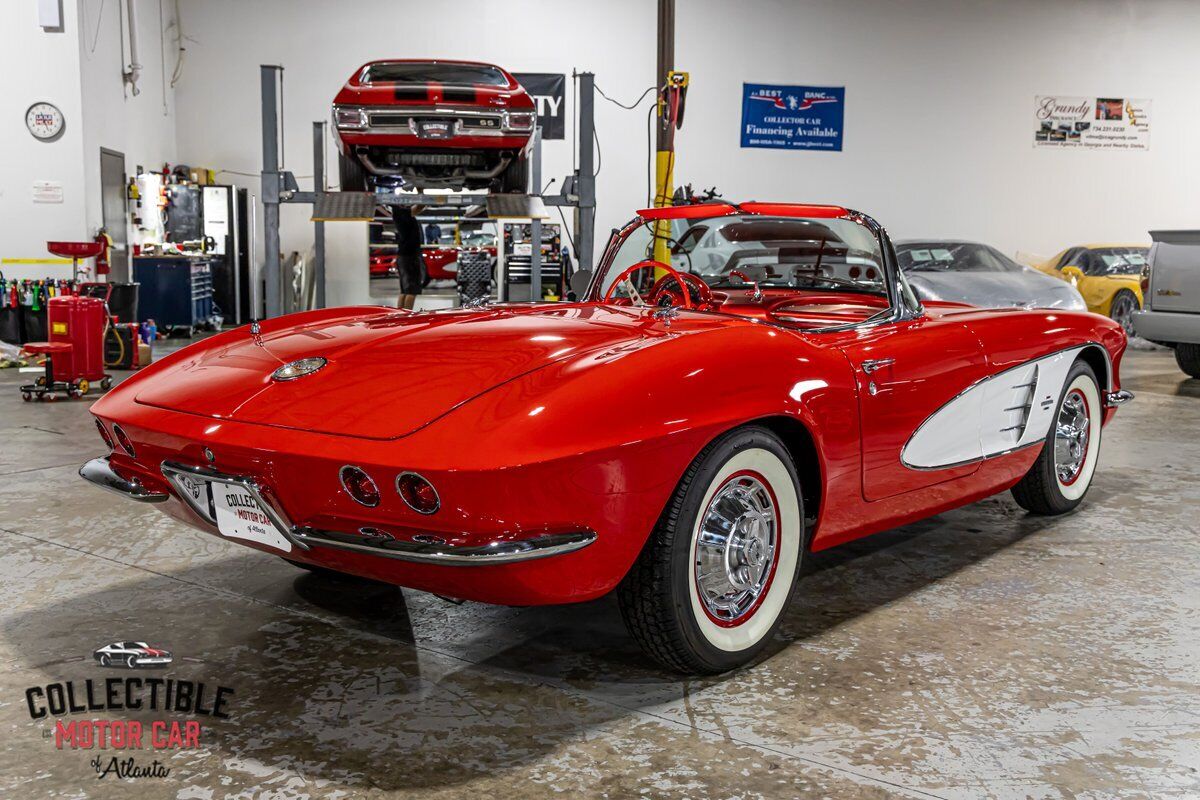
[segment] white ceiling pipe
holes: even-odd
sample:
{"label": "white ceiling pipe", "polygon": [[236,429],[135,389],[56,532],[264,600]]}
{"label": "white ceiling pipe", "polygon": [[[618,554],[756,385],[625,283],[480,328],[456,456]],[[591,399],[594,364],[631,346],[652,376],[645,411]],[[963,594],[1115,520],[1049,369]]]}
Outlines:
{"label": "white ceiling pipe", "polygon": [[138,49],[137,0],[124,0],[127,12],[126,17],[128,29],[129,47],[129,62],[123,72],[124,79],[131,87],[133,95],[138,95],[140,91],[137,85],[142,68],[138,55]]}

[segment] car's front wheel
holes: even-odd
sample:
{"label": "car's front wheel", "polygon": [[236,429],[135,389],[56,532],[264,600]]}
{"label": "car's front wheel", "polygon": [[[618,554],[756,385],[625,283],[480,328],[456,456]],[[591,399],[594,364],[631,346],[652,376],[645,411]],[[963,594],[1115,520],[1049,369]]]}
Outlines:
{"label": "car's front wheel", "polygon": [[794,466],[784,444],[766,428],[751,426],[734,430],[707,446],[687,469],[643,551],[617,591],[621,610],[629,631],[647,653],[668,668],[687,673],[719,673],[747,663],[765,648],[778,626],[795,586],[803,544],[803,502]]}
{"label": "car's front wheel", "polygon": [[1077,360],[1069,372],[1041,453],[1022,480],[1012,490],[1013,497],[1020,506],[1034,514],[1051,515],[1062,514],[1075,508],[1082,500],[1089,488],[1098,461],[1101,441],[1103,410],[1098,382],[1092,368],[1082,360]]}
{"label": "car's front wheel", "polygon": [[108,654],[102,654],[99,659],[99,664],[103,667],[109,667],[111,664],[111,660]]}

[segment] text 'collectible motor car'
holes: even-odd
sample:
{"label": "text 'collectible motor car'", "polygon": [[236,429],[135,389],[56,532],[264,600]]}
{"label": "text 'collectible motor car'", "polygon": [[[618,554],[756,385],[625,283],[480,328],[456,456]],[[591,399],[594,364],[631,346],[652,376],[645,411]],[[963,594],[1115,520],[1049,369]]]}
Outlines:
{"label": "text 'collectible motor car'", "polygon": [[340,178],[342,191],[359,191],[380,188],[488,188],[512,192],[526,192],[528,180],[528,157],[536,124],[534,101],[510,73],[495,65],[464,61],[432,60],[386,60],[367,63],[355,71],[334,99],[332,114],[340,151]]}
{"label": "text 'collectible motor car'", "polygon": [[[631,634],[660,663],[692,674],[722,671],[747,662],[767,646],[787,606],[803,555],[1011,489],[1018,503],[1033,513],[1058,514],[1077,507],[1094,479],[1103,426],[1131,395],[1120,388],[1119,367],[1127,339],[1119,325],[1095,315],[1054,310],[984,310],[948,302],[921,303],[906,284],[887,233],[868,216],[836,206],[711,203],[645,211],[613,236],[581,300],[414,313],[373,307],[314,310],[223,333],[174,353],[136,375],[91,406],[111,453],[82,467],[82,477],[207,531],[307,566],[327,568],[457,598],[518,606],[586,601],[616,590]],[[657,220],[720,223],[734,243],[723,266],[698,273],[649,260]]]}

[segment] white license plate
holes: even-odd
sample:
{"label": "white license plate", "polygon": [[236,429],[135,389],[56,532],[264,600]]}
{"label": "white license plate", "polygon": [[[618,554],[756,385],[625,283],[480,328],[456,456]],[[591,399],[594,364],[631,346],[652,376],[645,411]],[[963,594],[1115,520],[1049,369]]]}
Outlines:
{"label": "white license plate", "polygon": [[515,243],[513,246],[513,254],[517,256],[531,256],[532,251],[532,247],[531,243]]}
{"label": "white license plate", "polygon": [[275,526],[270,517],[251,493],[240,486],[215,481],[210,483],[219,533],[226,537],[256,542],[284,552],[292,552],[292,544]]}

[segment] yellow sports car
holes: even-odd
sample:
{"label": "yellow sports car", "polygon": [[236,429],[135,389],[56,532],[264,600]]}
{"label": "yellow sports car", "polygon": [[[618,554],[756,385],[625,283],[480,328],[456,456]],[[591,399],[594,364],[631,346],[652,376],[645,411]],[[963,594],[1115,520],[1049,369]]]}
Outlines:
{"label": "yellow sports car", "polygon": [[1129,335],[1133,336],[1132,319],[1133,312],[1142,308],[1143,298],[1140,282],[1141,272],[1147,261],[1149,246],[1135,244],[1091,244],[1068,248],[1043,263],[1034,265],[1039,270],[1073,284],[1084,298],[1089,311],[1109,317],[1120,324]]}

